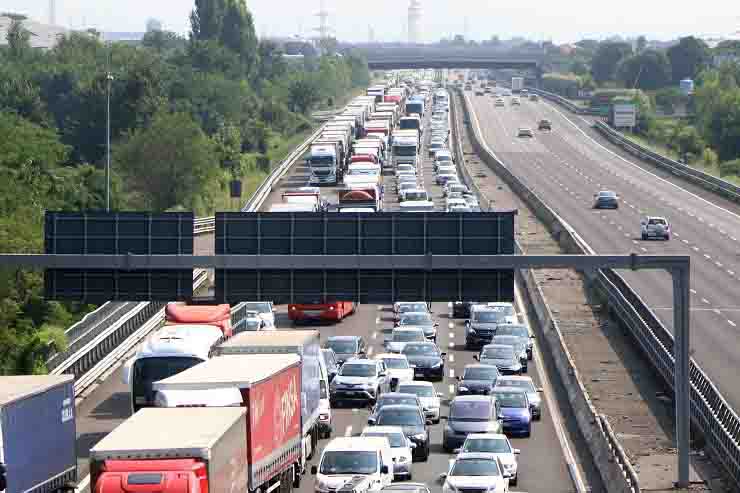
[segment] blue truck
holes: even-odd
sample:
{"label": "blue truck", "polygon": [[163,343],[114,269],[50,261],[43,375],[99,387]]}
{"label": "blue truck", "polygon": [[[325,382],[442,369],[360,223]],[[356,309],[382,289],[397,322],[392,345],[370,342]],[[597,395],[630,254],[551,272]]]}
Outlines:
{"label": "blue truck", "polygon": [[411,99],[406,102],[405,109],[405,113],[407,116],[413,114],[418,114],[422,119],[424,115],[425,103],[423,99]]}
{"label": "blue truck", "polygon": [[0,422],[2,442],[0,446],[0,461],[5,467],[6,493],[47,493],[67,491],[73,488],[77,478],[74,379],[73,375],[41,375],[37,376],[0,376]]}

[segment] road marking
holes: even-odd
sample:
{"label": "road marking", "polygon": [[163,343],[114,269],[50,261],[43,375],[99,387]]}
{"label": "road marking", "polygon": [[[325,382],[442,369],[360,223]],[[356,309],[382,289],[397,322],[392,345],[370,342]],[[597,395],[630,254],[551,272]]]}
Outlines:
{"label": "road marking", "polygon": [[735,272],[731,270],[727,270],[727,272],[730,276],[734,276]]}
{"label": "road marking", "polygon": [[449,393],[450,395],[454,395],[455,393],[455,386],[452,384],[450,384],[449,387]]}
{"label": "road marking", "polygon": [[448,325],[448,327],[450,330],[454,328],[454,322],[449,322]]}
{"label": "road marking", "polygon": [[628,238],[630,237],[630,234],[628,233],[624,233],[624,236]]}
{"label": "road marking", "polygon": [[454,354],[450,354],[448,359],[450,363],[454,363],[455,359],[455,355]]}
{"label": "road marking", "polygon": [[693,249],[693,250],[697,252],[700,250],[698,247],[695,246],[691,248]]}
{"label": "road marking", "polygon": [[706,298],[702,298],[701,301],[706,304],[710,304],[710,303]]}
{"label": "road marking", "polygon": [[678,238],[679,236],[680,238],[680,234],[674,232],[674,236]]}
{"label": "road marking", "polygon": [[688,244],[689,242],[688,240],[684,239],[682,241],[683,243]]}
{"label": "road marking", "polygon": [[452,367],[449,371],[449,377],[450,379],[454,379],[455,377],[455,371]]}
{"label": "road marking", "polygon": [[370,346],[367,351],[367,355],[370,356],[373,354],[374,348],[373,346]]}
{"label": "road marking", "polygon": [[353,429],[352,425],[348,425],[346,428],[344,436],[346,437],[350,437],[352,433],[352,429]]}
{"label": "road marking", "polygon": [[709,260],[711,260],[711,256],[707,254],[704,254],[704,257]]}
{"label": "road marking", "polygon": [[86,489],[87,489],[90,484],[90,475],[88,474],[79,482],[76,488],[76,492],[80,493],[81,492]]}
{"label": "road marking", "polygon": [[720,268],[724,267],[723,266],[723,264],[717,261],[716,263],[715,261],[715,265]]}
{"label": "road marking", "polygon": [[640,243],[636,240],[632,240],[633,244],[637,245]]}
{"label": "road marking", "polygon": [[697,294],[697,291],[692,288],[691,287],[690,292],[693,294]]}
{"label": "road marking", "polygon": [[449,334],[449,338],[454,338],[454,334],[455,336],[454,332],[450,332]]}
{"label": "road marking", "polygon": [[451,341],[448,343],[448,347],[450,348],[454,348],[455,347],[455,343]]}
{"label": "road marking", "polygon": [[732,327],[736,327],[736,323],[735,322],[731,320],[727,320],[728,324],[730,324]]}
{"label": "road marking", "polygon": [[376,317],[376,321],[375,319],[376,326],[377,325],[381,323],[380,317]]}
{"label": "road marking", "polygon": [[376,331],[374,331],[372,335],[372,339],[377,339],[378,332]]}

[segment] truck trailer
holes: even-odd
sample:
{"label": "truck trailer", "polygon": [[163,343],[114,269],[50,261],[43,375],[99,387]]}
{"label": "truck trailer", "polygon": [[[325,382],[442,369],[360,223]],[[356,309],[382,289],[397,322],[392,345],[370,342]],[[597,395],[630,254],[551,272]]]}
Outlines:
{"label": "truck trailer", "polygon": [[232,355],[255,354],[296,354],[301,358],[300,400],[301,404],[300,417],[302,439],[301,444],[301,468],[305,471],[305,465],[315,452],[319,437],[319,403],[321,396],[321,381],[323,377],[328,389],[328,377],[322,375],[321,366],[320,343],[318,331],[292,330],[282,330],[265,332],[244,332],[236,335],[214,350],[217,356]]}
{"label": "truck trailer", "polygon": [[71,374],[35,376],[0,376],[0,463],[5,464],[6,493],[53,493],[73,489],[77,477],[74,378]]}
{"label": "truck trailer", "polygon": [[522,77],[512,77],[511,88],[513,93],[520,93],[524,86],[524,78]]}
{"label": "truck trailer", "polygon": [[90,493],[122,493],[141,492],[178,493],[221,493],[248,492],[249,444],[247,439],[248,421],[246,409],[239,407],[211,408],[199,407],[170,409],[146,408],[134,414],[111,432],[90,450]]}

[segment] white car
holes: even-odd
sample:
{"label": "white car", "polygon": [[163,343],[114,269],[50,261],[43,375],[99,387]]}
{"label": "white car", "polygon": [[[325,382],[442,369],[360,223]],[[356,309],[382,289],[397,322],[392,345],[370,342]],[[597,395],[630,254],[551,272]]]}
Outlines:
{"label": "white car", "polygon": [[513,303],[507,302],[489,302],[487,305],[489,310],[502,313],[507,324],[520,324]]}
{"label": "white car", "polygon": [[414,181],[404,181],[399,183],[398,187],[398,191],[399,201],[405,200],[405,192],[418,189],[418,184]]}
{"label": "white car", "polygon": [[450,163],[451,164],[446,164],[438,166],[436,170],[437,175],[444,174],[456,174],[457,170],[456,170],[455,166]]}
{"label": "white car", "polygon": [[391,484],[394,476],[393,454],[387,438],[377,437],[338,437],[329,442],[323,450],[318,466],[312,466],[311,473],[316,476],[315,487],[315,493],[327,493],[334,492],[351,480],[354,487],[361,491],[371,491],[375,492]]}
{"label": "white car", "polygon": [[410,164],[398,164],[397,168],[396,169],[396,173],[395,173],[397,176],[401,174],[406,173],[416,174],[416,167]]}
{"label": "white car", "polygon": [[498,459],[503,467],[504,478],[509,479],[509,484],[516,487],[518,480],[518,456],[521,450],[513,448],[507,436],[503,434],[481,434],[469,434],[458,453],[472,453],[487,454],[492,458]]}
{"label": "white car", "polygon": [[273,303],[270,301],[264,301],[260,302],[246,302],[245,305],[246,310],[253,310],[258,312],[261,319],[265,322],[265,326],[262,330],[276,327],[275,326],[275,316],[273,308]]}
{"label": "white car", "polygon": [[446,199],[445,208],[448,213],[453,206],[463,207],[469,207],[467,203],[464,199],[465,198],[448,198]]}
{"label": "white car", "polygon": [[381,360],[385,363],[387,375],[390,380],[391,389],[394,390],[399,383],[413,381],[413,368],[409,365],[407,357],[401,354],[387,353],[377,354],[375,358]]}
{"label": "white car", "polygon": [[509,480],[504,477],[499,459],[492,460],[488,454],[468,453],[461,453],[452,462],[447,473],[443,473],[440,478],[444,480],[443,493],[457,493],[461,491],[474,490],[489,493],[507,493],[509,489]]}
{"label": "white car", "polygon": [[428,304],[424,301],[416,301],[414,302],[395,302],[393,306],[393,311],[395,315],[396,313],[395,319],[396,321],[400,319],[400,314],[406,312],[410,312],[429,311]]}
{"label": "white car", "polygon": [[390,340],[386,342],[386,349],[392,353],[401,353],[408,342],[425,342],[426,340],[423,329],[415,328],[395,327],[391,334]]}
{"label": "white car", "polygon": [[443,395],[435,390],[433,383],[425,381],[400,382],[396,389],[396,392],[416,395],[419,399],[422,405],[426,418],[431,420],[435,423],[439,423],[440,419],[440,407],[441,403],[440,398]]}
{"label": "white car", "polygon": [[361,437],[377,437],[386,438],[390,445],[394,466],[394,478],[402,477],[407,480],[412,480],[412,472],[411,468],[412,462],[412,449],[416,447],[415,443],[408,439],[405,435],[402,428],[398,426],[368,426],[363,431]]}
{"label": "white car", "polygon": [[646,240],[654,238],[660,238],[667,241],[670,240],[671,232],[671,228],[667,219],[663,217],[649,216],[641,220],[641,234],[642,240]]}

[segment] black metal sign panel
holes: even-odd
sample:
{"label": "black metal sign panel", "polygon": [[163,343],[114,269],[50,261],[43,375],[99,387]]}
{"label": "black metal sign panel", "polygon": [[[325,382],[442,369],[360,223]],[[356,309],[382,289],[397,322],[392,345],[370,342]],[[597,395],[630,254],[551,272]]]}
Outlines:
{"label": "black metal sign panel", "polygon": [[375,213],[217,213],[216,218],[216,254],[265,255],[396,255],[487,255],[514,254],[514,218],[516,211],[473,213],[403,213],[399,212]]}
{"label": "black metal sign panel", "polygon": [[[459,213],[386,213],[362,214],[330,213],[224,213],[216,215],[216,254],[266,255],[494,255],[514,253],[514,211],[469,214]],[[271,300],[277,303],[306,303],[342,300],[366,303],[384,303],[407,300],[448,301],[513,301],[514,270],[382,270],[378,271],[286,269],[282,270],[216,270],[216,297],[222,301]]]}
{"label": "black metal sign panel", "polygon": [[247,271],[232,271],[225,275],[219,271],[216,277],[216,296],[219,302],[235,303],[246,300],[263,301],[272,301],[279,304],[292,303],[321,303],[340,300],[364,303],[388,303],[398,301],[451,301],[455,300],[470,301],[514,301],[514,270],[490,270],[468,271],[449,270],[419,271],[385,270],[359,271],[326,270],[251,270]]}
{"label": "black metal sign panel", "polygon": [[[47,212],[45,218],[45,254],[136,254],[141,255],[174,254],[189,255],[193,254],[193,213],[81,213]],[[193,270],[145,271],[133,271],[94,269],[47,269],[45,273],[45,298],[50,299],[70,299],[96,303],[112,300],[143,301],[167,301],[192,298]]]}

